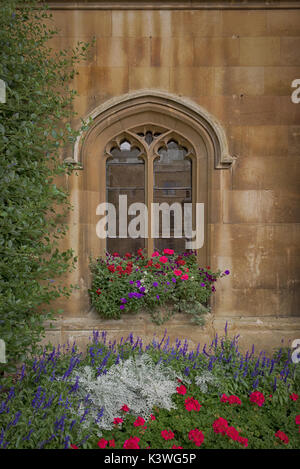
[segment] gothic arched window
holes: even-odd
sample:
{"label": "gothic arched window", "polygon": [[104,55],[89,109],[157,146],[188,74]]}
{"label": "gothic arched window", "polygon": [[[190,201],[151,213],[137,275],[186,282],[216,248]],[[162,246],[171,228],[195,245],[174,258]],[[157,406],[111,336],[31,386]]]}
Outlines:
{"label": "gothic arched window", "polygon": [[[194,150],[189,142],[173,130],[149,124],[128,129],[112,139],[106,146],[105,154],[106,158],[106,202],[114,206],[116,217],[116,229],[112,236],[108,236],[106,243],[107,252],[117,252],[123,255],[127,252],[135,252],[140,248],[146,248],[149,254],[155,249],[171,248],[178,252],[186,250],[189,239],[185,222],[185,207],[192,206],[192,179]],[[130,226],[138,215],[138,222],[134,236]],[[134,209],[138,203],[147,206],[145,213]]]}

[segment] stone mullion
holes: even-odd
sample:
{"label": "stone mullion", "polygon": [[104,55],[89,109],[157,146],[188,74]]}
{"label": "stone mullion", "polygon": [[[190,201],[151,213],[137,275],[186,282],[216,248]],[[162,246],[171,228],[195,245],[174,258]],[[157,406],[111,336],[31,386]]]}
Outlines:
{"label": "stone mullion", "polygon": [[151,235],[151,228],[152,214],[153,192],[154,181],[153,168],[153,157],[152,153],[147,149],[146,171],[145,172],[145,182],[146,194],[145,192],[146,205],[148,209],[148,236],[146,239],[146,249],[148,257],[150,258],[154,250],[154,240]]}

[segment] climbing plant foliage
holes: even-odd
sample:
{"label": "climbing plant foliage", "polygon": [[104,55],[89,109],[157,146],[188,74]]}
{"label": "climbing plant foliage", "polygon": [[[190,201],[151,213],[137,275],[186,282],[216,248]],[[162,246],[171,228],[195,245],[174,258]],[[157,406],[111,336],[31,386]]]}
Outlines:
{"label": "climbing plant foliage", "polygon": [[73,287],[60,281],[61,276],[74,267],[76,259],[72,250],[62,250],[60,241],[67,231],[65,220],[70,207],[65,181],[71,169],[64,161],[63,155],[66,148],[71,148],[77,136],[88,124],[82,121],[80,129],[74,130],[71,125],[74,120],[73,101],[76,92],[72,90],[72,81],[76,73],[76,63],[85,59],[90,44],[78,43],[74,49],[55,52],[50,41],[58,34],[51,13],[43,4],[30,0],[7,0],[0,3],[0,79],[4,81],[6,89],[6,99],[0,103],[0,324],[0,337],[6,343],[6,364],[0,363],[0,371],[13,372],[16,363],[22,361],[43,335],[45,319],[53,318],[58,311],[49,303],[62,295],[69,295]]}

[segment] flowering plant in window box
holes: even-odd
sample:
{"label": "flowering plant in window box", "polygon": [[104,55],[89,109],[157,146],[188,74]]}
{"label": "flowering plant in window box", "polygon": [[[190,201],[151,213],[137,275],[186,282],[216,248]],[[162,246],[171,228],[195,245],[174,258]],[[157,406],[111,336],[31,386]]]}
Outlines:
{"label": "flowering plant in window box", "polygon": [[154,322],[161,323],[165,321],[176,312],[187,312],[192,314],[194,320],[199,324],[203,324],[203,315],[209,311],[209,298],[215,290],[215,283],[218,278],[228,275],[229,270],[213,272],[209,266],[202,268],[198,266],[195,251],[190,251],[179,254],[170,249],[164,249],[163,252],[155,251],[150,259],[146,258],[144,251],[140,248],[135,256],[128,252],[122,257],[118,253],[106,254],[106,259],[91,260],[92,284],[89,291],[93,307],[103,317],[109,319],[119,319],[124,312],[128,314],[146,311],[150,313]]}

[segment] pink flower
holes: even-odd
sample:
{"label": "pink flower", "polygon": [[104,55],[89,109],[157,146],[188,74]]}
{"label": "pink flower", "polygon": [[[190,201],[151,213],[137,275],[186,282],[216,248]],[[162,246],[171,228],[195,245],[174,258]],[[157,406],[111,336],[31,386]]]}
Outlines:
{"label": "pink flower", "polygon": [[105,448],[107,445],[108,441],[103,438],[101,438],[98,442],[97,444],[99,448]]}
{"label": "pink flower", "polygon": [[283,432],[279,430],[275,433],[275,437],[279,438],[283,443],[287,444],[289,441],[289,439],[287,435]]}
{"label": "pink flower", "polygon": [[116,425],[123,423],[123,419],[121,418],[114,418],[114,422],[112,422]]}
{"label": "pink flower", "polygon": [[179,276],[183,275],[182,274],[182,271],[177,269],[174,269],[174,275]]}
{"label": "pink flower", "polygon": [[152,257],[158,257],[160,255],[158,251],[154,251],[156,252],[153,252]]}
{"label": "pink flower", "polygon": [[300,425],[300,414],[296,416],[295,419],[295,424]]}
{"label": "pink flower", "polygon": [[113,439],[111,440],[109,440],[109,447],[115,447],[115,440]]}
{"label": "pink flower", "polygon": [[169,259],[165,256],[161,256],[159,259],[160,262],[162,263],[166,263],[168,260]]}
{"label": "pink flower", "polygon": [[139,416],[134,423],[134,425],[135,427],[142,426],[145,424],[145,420],[141,417]]}
{"label": "pink flower", "polygon": [[121,409],[122,410],[125,412],[129,412],[130,409],[129,408],[126,404],[124,404]]}
{"label": "pink flower", "polygon": [[173,444],[172,449],[183,449],[183,447],[174,445]]}
{"label": "pink flower", "polygon": [[185,401],[185,407],[187,411],[193,411],[191,410],[199,411],[202,406],[200,405],[198,401],[193,398],[187,398]]}
{"label": "pink flower", "polygon": [[188,435],[189,439],[194,442],[196,446],[201,446],[204,440],[204,435],[201,431],[196,428],[196,429],[190,431]]}
{"label": "pink flower", "polygon": [[250,393],[250,402],[256,403],[258,406],[262,406],[265,400],[264,396],[261,392],[257,391]]}
{"label": "pink flower", "polygon": [[172,431],[163,430],[162,432],[161,430],[161,435],[165,440],[169,440],[173,439],[175,435],[174,434]]}
{"label": "pink flower", "polygon": [[296,401],[298,400],[299,396],[299,395],[294,393],[289,396],[291,400]]}
{"label": "pink flower", "polygon": [[123,448],[128,449],[140,449],[138,442],[141,440],[137,437],[130,437],[127,441],[126,439],[123,445]]}
{"label": "pink flower", "polygon": [[70,446],[71,449],[79,449],[76,445],[72,444]]}
{"label": "pink flower", "polygon": [[221,417],[219,418],[213,422],[213,429],[215,433],[220,433],[223,435],[227,434],[226,433],[226,429],[228,428],[228,424],[227,420]]}
{"label": "pink flower", "polygon": [[173,255],[174,254],[174,250],[170,249],[164,249],[163,252],[164,254]]}
{"label": "pink flower", "polygon": [[228,402],[228,398],[226,394],[222,394],[221,399],[220,397],[220,402]]}
{"label": "pink flower", "polygon": [[183,385],[180,386],[176,388],[178,394],[183,395],[185,395],[187,391],[186,387]]}
{"label": "pink flower", "polygon": [[151,421],[152,420],[156,420],[156,418],[152,413],[150,416]]}
{"label": "pink flower", "polygon": [[186,274],[185,274],[181,276],[181,279],[184,280],[188,280],[189,276]]}

